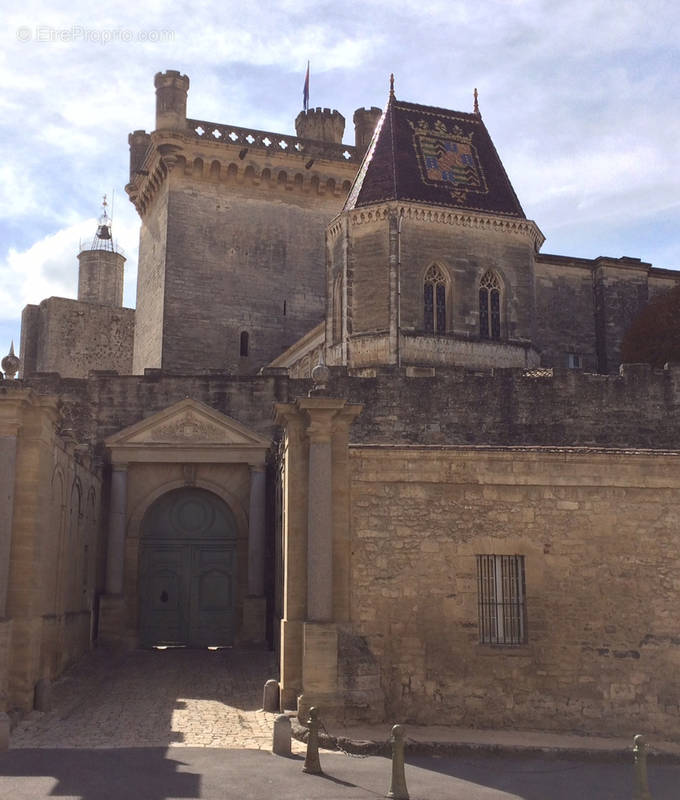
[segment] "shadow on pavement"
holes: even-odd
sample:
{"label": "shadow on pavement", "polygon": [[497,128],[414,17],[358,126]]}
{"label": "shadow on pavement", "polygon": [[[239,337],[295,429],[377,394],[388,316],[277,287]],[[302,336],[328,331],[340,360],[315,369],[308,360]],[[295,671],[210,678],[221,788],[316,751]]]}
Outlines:
{"label": "shadow on pavement", "polygon": [[[576,795],[588,800],[617,800],[633,796],[633,765],[620,759],[575,758],[565,754],[546,754],[538,756],[491,754],[448,756],[407,755],[407,779],[409,766],[434,771],[440,774],[526,800],[572,800]],[[650,792],[654,800],[677,800],[680,780],[680,765],[650,762],[648,766]]]}
{"label": "shadow on pavement", "polygon": [[[132,748],[128,749],[24,749],[10,750],[0,754],[0,797],[29,798],[56,796],[76,797],[85,800],[124,800],[135,798],[150,800],[164,800],[168,798],[201,798],[201,775],[177,771],[187,764],[181,760],[182,748],[173,749],[169,758],[167,748]],[[44,778],[37,783],[25,778]]]}

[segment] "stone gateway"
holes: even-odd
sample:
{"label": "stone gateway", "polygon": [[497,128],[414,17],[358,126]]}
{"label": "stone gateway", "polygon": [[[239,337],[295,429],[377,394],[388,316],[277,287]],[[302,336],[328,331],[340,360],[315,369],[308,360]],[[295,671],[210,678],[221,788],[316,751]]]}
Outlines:
{"label": "stone gateway", "polygon": [[344,117],[321,107],[299,113],[294,136],[187,118],[188,77],[170,70],[156,76],[156,130],[130,133],[130,175],[126,190],[141,219],[136,310],[122,307],[123,256],[118,252],[105,208],[91,246],[79,254],[78,299],[50,298],[24,308],[19,367],[8,355],[0,390],[0,712],[31,710],[61,671],[96,641],[127,647],[273,647],[278,653],[280,710],[322,708],[324,718],[560,730],[629,736],[639,730],[680,740],[680,635],[677,629],[680,564],[680,365],[620,364],[621,337],[648,300],[679,284],[680,274],[630,257],[573,258],[542,253],[544,234],[525,215],[475,103],[471,113],[402,102],[391,88],[385,107],[355,111],[355,145],[343,144]]}

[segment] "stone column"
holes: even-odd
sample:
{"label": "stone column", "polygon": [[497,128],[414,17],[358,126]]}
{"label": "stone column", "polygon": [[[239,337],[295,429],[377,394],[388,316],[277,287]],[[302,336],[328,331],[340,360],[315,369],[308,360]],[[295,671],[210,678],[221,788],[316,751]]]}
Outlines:
{"label": "stone column", "polygon": [[126,528],[127,494],[127,464],[114,464],[111,476],[111,487],[107,550],[106,575],[106,593],[110,595],[121,595],[123,590],[124,555]]}
{"label": "stone column", "polygon": [[265,526],[266,482],[265,464],[259,464],[250,466],[251,477],[249,511],[248,556],[248,596],[244,598],[243,617],[243,638],[250,643],[264,643],[266,636],[266,599],[264,595]]}
{"label": "stone column", "polygon": [[248,559],[248,596],[259,597],[264,594],[265,527],[266,479],[265,465],[256,465],[250,467],[251,482],[250,487],[249,520]]}
{"label": "stone column", "polygon": [[331,416],[325,408],[321,414],[310,415],[311,421],[307,431],[309,439],[308,513],[307,584],[307,620],[315,622],[330,622],[333,618],[333,584],[332,507]]}

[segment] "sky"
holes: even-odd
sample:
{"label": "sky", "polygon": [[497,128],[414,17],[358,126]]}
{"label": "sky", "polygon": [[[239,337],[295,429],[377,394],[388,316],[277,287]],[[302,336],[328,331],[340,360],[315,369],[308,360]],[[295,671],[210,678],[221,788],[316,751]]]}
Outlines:
{"label": "sky", "polygon": [[51,296],[77,297],[77,252],[92,241],[103,194],[107,193],[115,237],[127,256],[124,305],[134,306],[139,220],[124,191],[129,169],[128,132],[154,128],[154,73],[174,68],[190,77],[188,117],[294,135],[294,118],[301,109],[305,67],[310,60],[310,105],[336,108],[346,117],[345,143],[353,144],[352,114],[357,107],[385,106],[392,71],[398,99],[470,112],[477,86],[481,113],[527,216],[536,222],[546,237],[542,252],[593,258],[601,255],[638,257],[658,267],[680,269],[680,11],[675,0],[353,0],[344,3],[321,0],[199,1],[154,0],[103,4],[71,0],[70,5],[0,0],[5,25],[0,41],[0,261],[0,356],[8,351],[11,339],[19,349],[21,308]]}

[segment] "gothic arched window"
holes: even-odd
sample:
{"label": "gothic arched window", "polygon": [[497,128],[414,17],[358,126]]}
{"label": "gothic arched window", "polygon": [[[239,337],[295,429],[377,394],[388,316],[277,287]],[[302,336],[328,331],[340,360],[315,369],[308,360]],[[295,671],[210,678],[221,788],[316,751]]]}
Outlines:
{"label": "gothic arched window", "polygon": [[424,277],[424,331],[444,334],[446,330],[446,278],[441,268],[433,263],[428,269]]}
{"label": "gothic arched window", "polygon": [[483,276],[480,282],[479,295],[480,338],[501,339],[501,283],[499,277],[493,271],[487,271]]}

